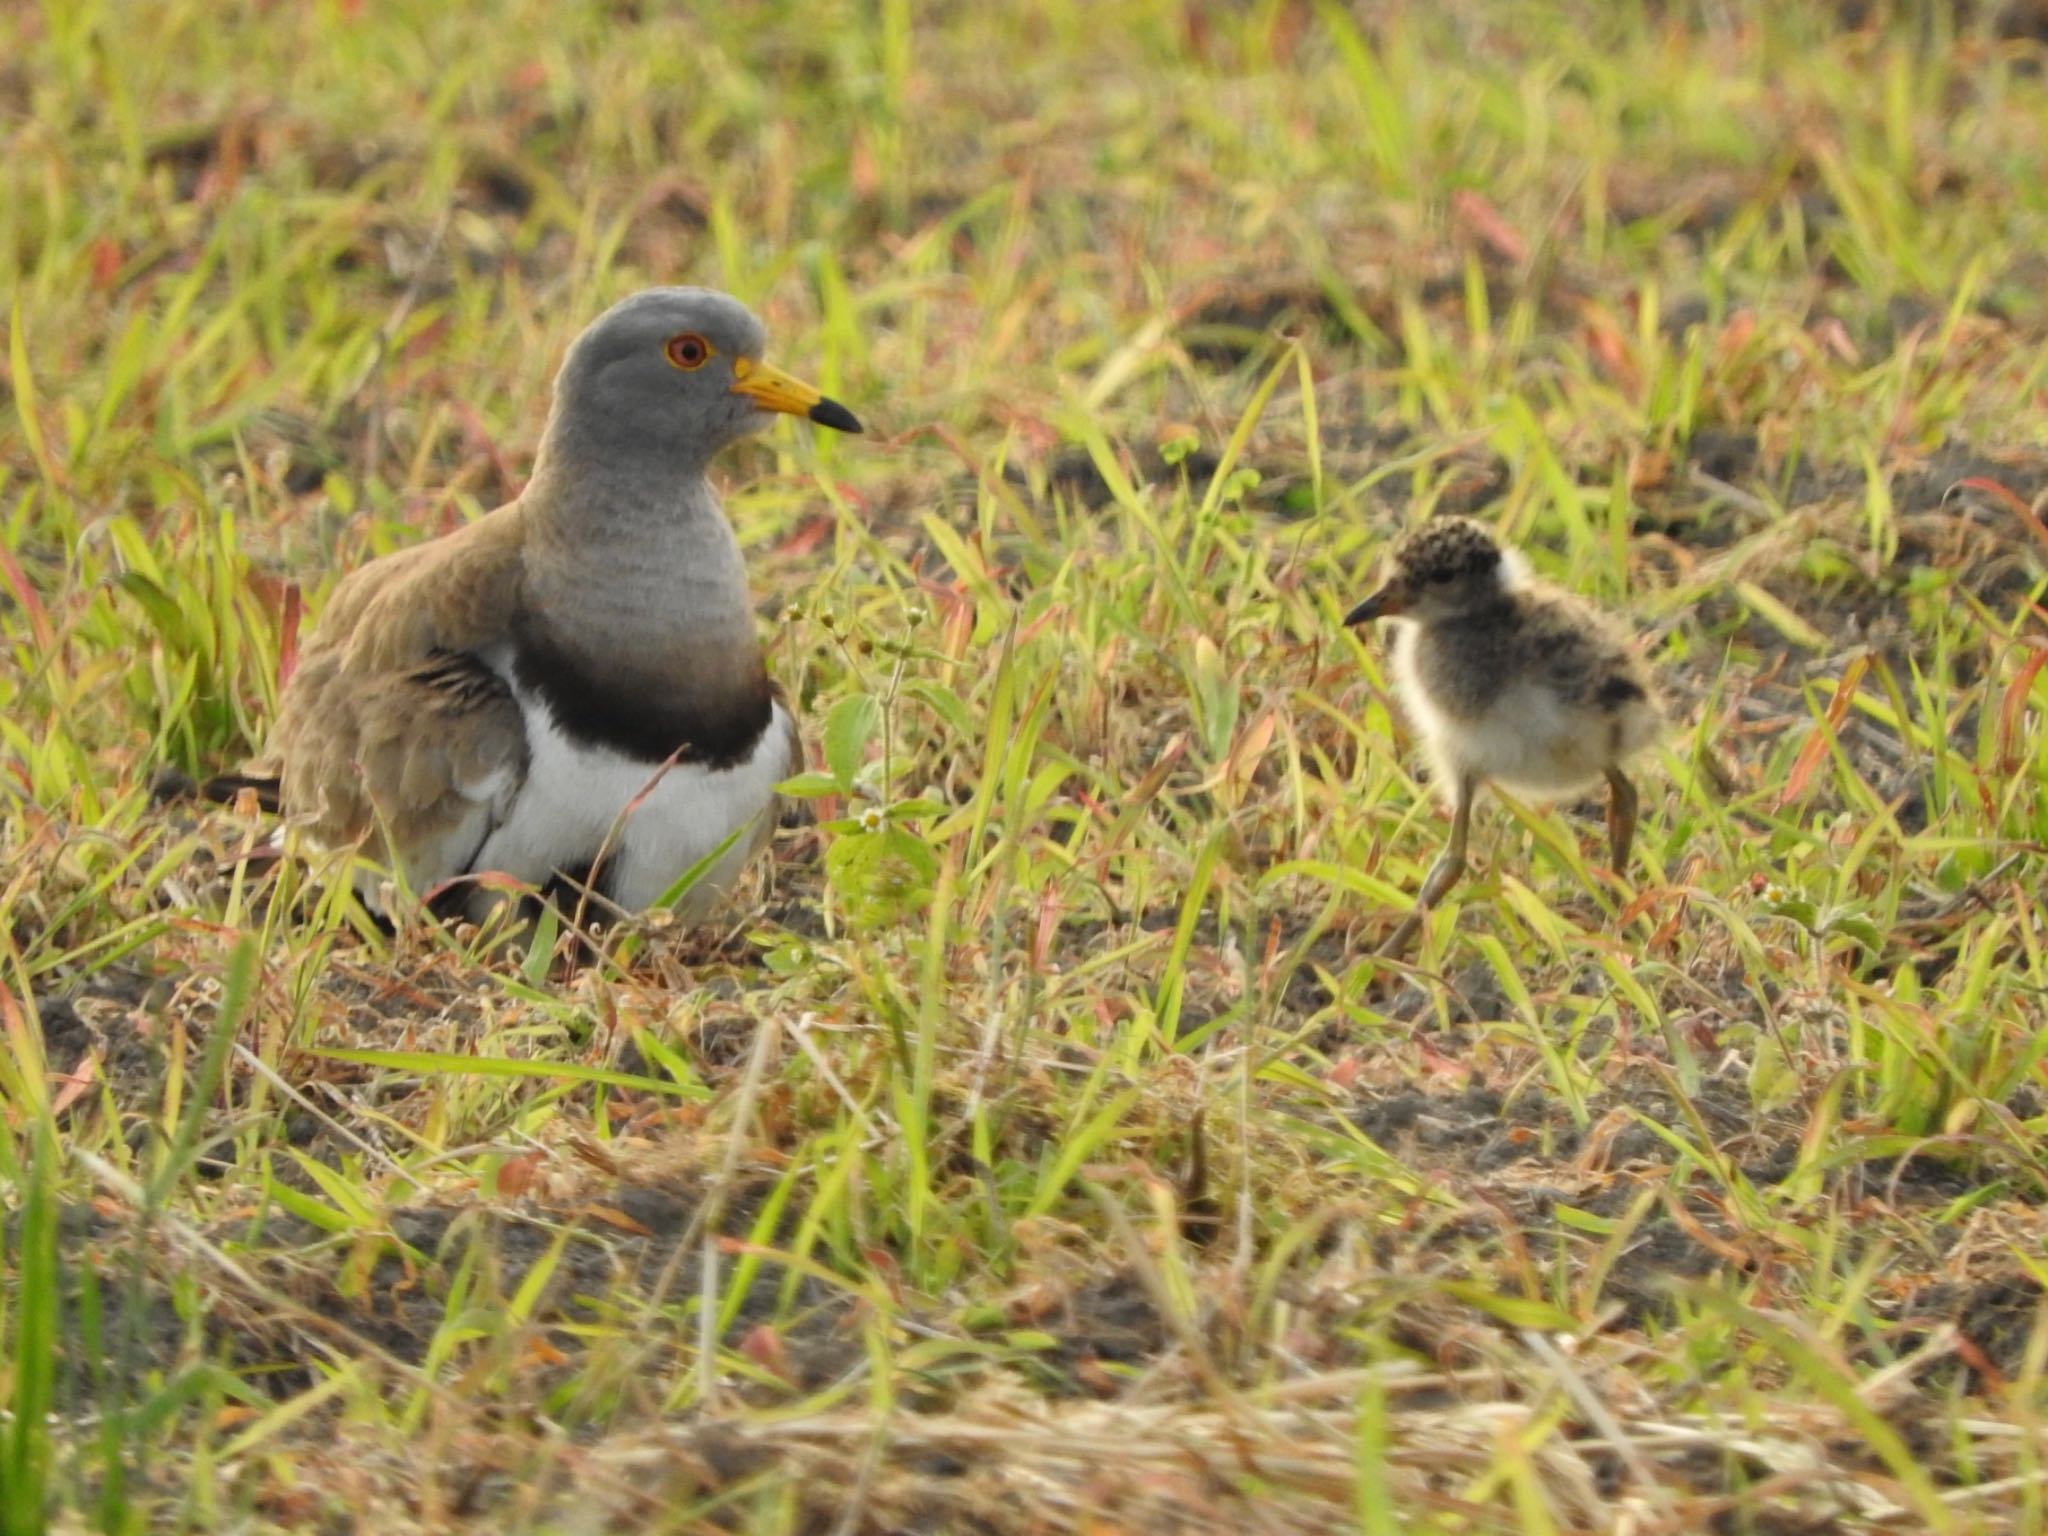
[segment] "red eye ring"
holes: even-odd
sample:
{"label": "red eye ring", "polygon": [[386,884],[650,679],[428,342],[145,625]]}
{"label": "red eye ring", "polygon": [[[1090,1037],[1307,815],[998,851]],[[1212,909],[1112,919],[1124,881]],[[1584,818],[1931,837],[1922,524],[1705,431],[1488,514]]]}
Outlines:
{"label": "red eye ring", "polygon": [[663,348],[668,361],[677,368],[686,371],[693,371],[703,366],[713,354],[713,349],[703,336],[696,333],[684,333],[669,339]]}

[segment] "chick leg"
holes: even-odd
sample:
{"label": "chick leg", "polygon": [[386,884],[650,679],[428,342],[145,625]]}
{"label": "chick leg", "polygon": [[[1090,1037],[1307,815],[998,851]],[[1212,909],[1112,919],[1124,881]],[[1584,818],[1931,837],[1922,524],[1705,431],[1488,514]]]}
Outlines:
{"label": "chick leg", "polygon": [[1476,779],[1463,776],[1455,786],[1451,831],[1444,850],[1431,866],[1417,895],[1415,906],[1376,953],[1383,958],[1397,958],[1417,934],[1428,913],[1456,882],[1465,870],[1470,815],[1477,788]]}
{"label": "chick leg", "polygon": [[1611,865],[1617,874],[1625,873],[1636,827],[1639,802],[1638,794],[1629,779],[1616,768],[1609,767],[1605,774],[1610,787],[1607,822],[1610,839]]}

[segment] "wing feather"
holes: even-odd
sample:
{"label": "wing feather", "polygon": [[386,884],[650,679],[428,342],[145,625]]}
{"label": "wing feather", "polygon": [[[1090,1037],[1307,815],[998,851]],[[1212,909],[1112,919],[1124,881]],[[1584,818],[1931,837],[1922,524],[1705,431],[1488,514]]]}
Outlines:
{"label": "wing feather", "polygon": [[286,691],[262,766],[275,769],[282,808],[326,848],[359,845],[381,861],[401,866],[419,891],[461,873],[503,813],[527,770],[528,746],[521,706],[487,659],[503,642],[520,602],[520,525],[517,502],[441,539],[370,562],[340,583]]}

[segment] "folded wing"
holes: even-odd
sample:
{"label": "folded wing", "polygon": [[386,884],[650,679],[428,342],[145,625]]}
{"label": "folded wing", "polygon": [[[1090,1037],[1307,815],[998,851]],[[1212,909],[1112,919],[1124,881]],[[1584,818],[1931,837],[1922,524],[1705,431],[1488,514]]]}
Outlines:
{"label": "folded wing", "polygon": [[529,751],[523,711],[487,658],[501,645],[519,602],[519,509],[516,503],[445,538],[373,561],[341,583],[284,694],[269,751],[249,772],[275,774],[282,810],[322,848],[360,847],[372,858],[400,868],[419,893],[470,870],[477,853],[503,818],[526,775]]}

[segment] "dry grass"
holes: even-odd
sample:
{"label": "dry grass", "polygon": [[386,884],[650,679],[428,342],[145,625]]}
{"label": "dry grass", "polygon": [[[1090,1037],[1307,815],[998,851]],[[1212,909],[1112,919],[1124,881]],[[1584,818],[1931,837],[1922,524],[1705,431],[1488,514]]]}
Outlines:
{"label": "dry grass", "polygon": [[[86,3],[0,14],[0,274],[9,349],[0,433],[0,1171],[10,1283],[0,1295],[0,1531],[880,1531],[2024,1532],[2043,1525],[2048,776],[2045,55],[2034,7],[1427,5],[937,5],[384,7]],[[777,354],[871,422],[851,443],[785,429],[724,464],[779,675],[808,719],[818,796],[718,931],[637,922],[582,950],[554,924],[519,955],[422,921],[383,934],[298,865],[244,865],[262,818],[152,794],[260,741],[282,664],[340,569],[475,514],[518,488],[561,346],[606,300],[658,279],[724,285],[767,315]],[[1639,615],[1685,722],[1648,772],[1637,870],[1606,880],[1596,815],[1483,803],[1470,878],[1401,968],[1369,959],[1442,836],[1387,700],[1379,650],[1336,625],[1375,551],[1406,520],[1454,508],[1497,521],[1550,573]]]}

